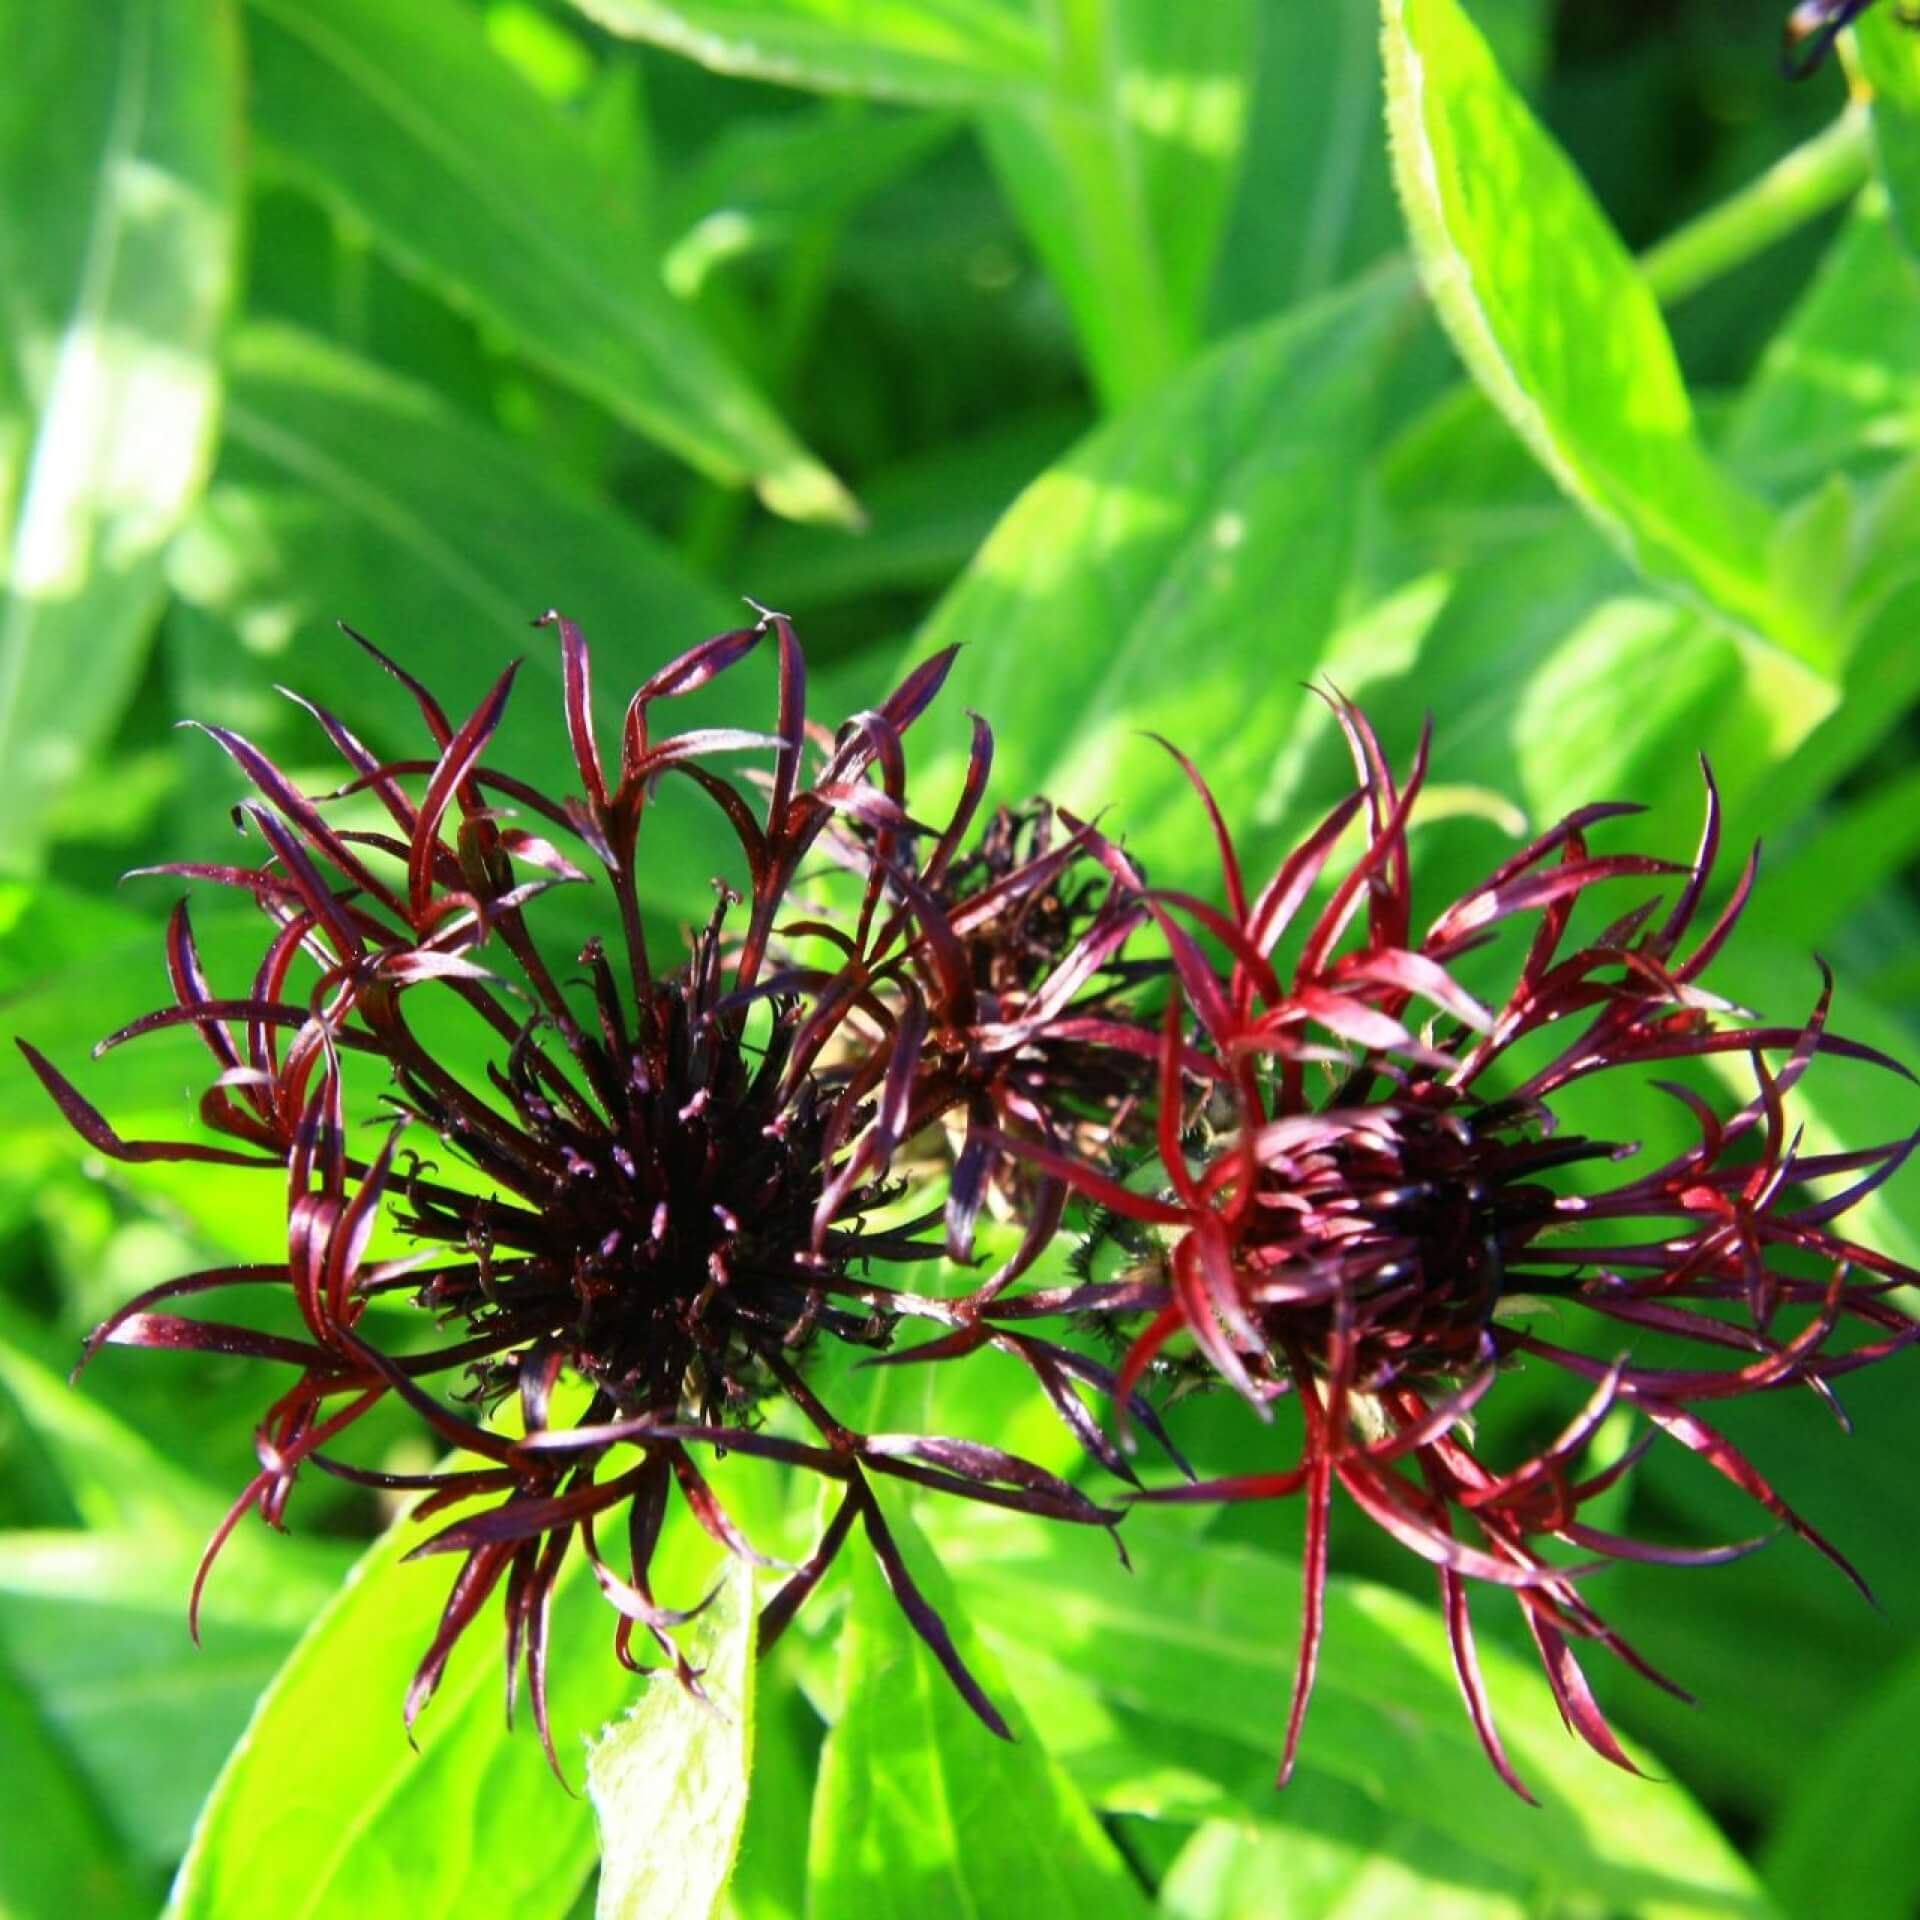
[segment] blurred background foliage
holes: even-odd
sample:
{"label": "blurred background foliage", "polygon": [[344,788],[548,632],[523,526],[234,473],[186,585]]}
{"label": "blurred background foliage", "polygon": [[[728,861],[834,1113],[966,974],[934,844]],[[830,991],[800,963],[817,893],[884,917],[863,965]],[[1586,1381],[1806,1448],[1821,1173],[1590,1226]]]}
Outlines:
{"label": "blurred background foliage", "polygon": [[[948,709],[915,738],[928,781],[958,770],[968,703],[995,723],[1000,794],[1101,804],[1165,881],[1207,882],[1204,835],[1142,727],[1166,731],[1203,762],[1259,861],[1281,848],[1340,782],[1317,676],[1362,697],[1398,754],[1432,714],[1439,785],[1416,855],[1436,903],[1533,822],[1594,796],[1644,799],[1657,844],[1689,845],[1709,751],[1737,841],[1767,837],[1763,900],[1726,963],[1730,990],[1784,1018],[1813,1000],[1815,947],[1838,968],[1842,1024],[1911,1058],[1920,1017],[1920,781],[1912,755],[1920,654],[1920,56],[1885,8],[1812,84],[1779,80],[1774,0],[452,0],[0,0],[11,76],[0,97],[0,1022],[78,1072],[95,1037],[165,997],[158,931],[173,889],[117,876],[156,858],[220,857],[238,777],[178,717],[238,725],[298,772],[325,758],[279,681],[327,703],[387,754],[415,751],[403,699],[332,626],[357,624],[460,706],[518,652],[531,658],[500,761],[560,780],[556,663],[526,621],[556,602],[591,633],[607,699],[755,597],[796,616],[831,720],[937,643],[967,642]],[[1363,1580],[1343,1588],[1301,1781],[1277,1798],[1265,1785],[1292,1656],[1291,1519],[1240,1510],[1131,1583],[1059,1543],[945,1515],[939,1538],[969,1618],[1028,1716],[1021,1750],[988,1752],[857,1578],[762,1681],[749,1838],[730,1908],[740,1916],[1043,1911],[1172,1915],[1911,1913],[1920,1890],[1920,1521],[1908,1376],[1896,1367],[1851,1392],[1851,1440],[1808,1398],[1742,1409],[1733,1431],[1868,1572],[1878,1613],[1793,1543],[1715,1573],[1611,1572],[1601,1602],[1703,1697],[1697,1712],[1608,1672],[1607,1703],[1677,1784],[1643,1789],[1581,1763],[1518,1667],[1495,1680],[1546,1812],[1507,1803],[1459,1729],[1431,1612]],[[385,1515],[351,1487],[306,1485],[292,1540],[244,1531],[211,1588],[203,1652],[182,1622],[192,1558],[244,1473],[262,1392],[244,1363],[109,1353],[77,1392],[60,1384],[81,1330],[142,1284],[275,1245],[277,1194],[236,1173],[113,1166],[87,1156],[8,1048],[0,1102],[0,1913],[152,1912],[259,1694]],[[563,1914],[592,1898],[592,1825],[464,1670],[407,1754],[398,1696],[442,1581],[387,1556],[308,1639],[219,1791],[178,1912]],[[161,1037],[84,1070],[84,1086],[128,1134],[177,1129],[198,1083],[187,1037]],[[595,1594],[562,1600],[561,1718],[578,1736],[627,1702]],[[1655,1450],[1630,1484],[1636,1526],[1743,1530],[1737,1501]],[[667,923],[701,914],[714,846],[692,811],[656,837],[649,909]],[[1910,1130],[1910,1098],[1838,1075],[1810,1113],[1854,1142]],[[1009,1385],[951,1416],[1044,1458],[1059,1446]],[[1869,1229],[1912,1256],[1920,1219],[1911,1181],[1877,1197]],[[200,924],[211,970],[245,964],[247,926],[210,902]],[[1406,1585],[1362,1528],[1335,1564]],[[1540,1421],[1522,1376],[1489,1420]]]}

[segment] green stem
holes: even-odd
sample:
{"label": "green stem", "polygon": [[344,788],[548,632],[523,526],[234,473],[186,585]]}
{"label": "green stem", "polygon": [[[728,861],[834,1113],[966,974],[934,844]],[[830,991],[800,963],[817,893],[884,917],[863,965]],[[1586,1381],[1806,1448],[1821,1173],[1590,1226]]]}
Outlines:
{"label": "green stem", "polygon": [[1871,147],[1867,112],[1858,104],[1849,106],[1826,130],[1790,153],[1752,183],[1658,243],[1640,259],[1646,280],[1663,306],[1673,307],[1849,198],[1865,184],[1871,172]]}

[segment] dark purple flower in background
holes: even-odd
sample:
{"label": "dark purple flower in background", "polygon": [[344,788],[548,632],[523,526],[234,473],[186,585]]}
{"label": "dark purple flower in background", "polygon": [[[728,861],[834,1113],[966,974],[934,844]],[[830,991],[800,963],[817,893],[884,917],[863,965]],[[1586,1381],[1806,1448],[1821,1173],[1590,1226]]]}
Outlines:
{"label": "dark purple flower in background", "polygon": [[[266,845],[259,866],[172,865],[158,871],[248,893],[270,927],[258,972],[242,996],[217,997],[203,974],[184,902],[169,926],[174,1003],[103,1044],[182,1024],[198,1030],[219,1067],[201,1116],[236,1145],[126,1141],[24,1040],[26,1056],[74,1126],[106,1155],[279,1168],[289,1181],[286,1261],[188,1274],[129,1301],[87,1343],[230,1351],[295,1369],[258,1431],[259,1464],[202,1562],[251,1510],[278,1526],[305,1462],[373,1487],[424,1489],[423,1515],[465,1507],[417,1551],[461,1558],[444,1615],[406,1704],[409,1723],[435,1687],[455,1642],[495,1592],[505,1601],[510,1702],[521,1666],[545,1738],[548,1600],[565,1555],[581,1551],[615,1610],[620,1658],[641,1626],[693,1686],[673,1633],[690,1615],[655,1596],[649,1567],[673,1492],[729,1551],[758,1559],[700,1470],[699,1450],[728,1451],[810,1470],[843,1489],[817,1548],[766,1608],[761,1639],[772,1643],[859,1521],[911,1621],[989,1726],[1007,1731],[912,1580],[872,1490],[876,1475],[1084,1525],[1117,1518],[1053,1473],[974,1440],[853,1432],[805,1378],[820,1341],[881,1352],[904,1317],[956,1324],[961,1308],[874,1277],[940,1255],[939,1221],[964,1250],[975,1199],[945,1208],[946,1165],[895,1174],[901,1146],[955,1109],[971,1124],[1058,1137],[1041,1108],[1058,1075],[1048,1026],[1138,924],[1139,912],[1060,891],[1074,854],[1033,837],[1016,855],[1002,826],[966,848],[978,781],[924,861],[906,803],[902,738],[937,693],[952,657],[940,654],[808,756],[803,656],[782,616],[709,640],[661,668],[630,699],[611,771],[595,739],[585,640],[552,614],[559,633],[577,794],[552,798],[488,764],[514,670],[457,726],[428,691],[368,646],[417,703],[433,753],[383,764],[330,713],[311,709],[351,773],[337,794],[313,801],[237,733],[208,729],[256,789],[239,817]],[[641,826],[656,787],[671,775],[694,783],[729,821],[746,867],[677,965],[661,967],[642,930]],[[656,739],[656,710],[732,668],[770,634],[780,660],[774,732],[709,728]],[[411,1476],[383,1474],[337,1457],[346,1430],[391,1396],[479,1464]],[[532,930],[541,896],[599,865],[613,900],[613,925],[578,955],[583,979],[564,981]],[[297,1335],[180,1316],[171,1303],[231,1286],[290,1292]],[[797,917],[792,889],[815,850],[856,867],[856,903],[836,922]],[[1106,1370],[1039,1351],[1026,1356],[1067,1418],[1098,1433],[1074,1385],[1111,1386]],[[368,1302],[392,1294],[418,1304],[421,1336],[394,1352],[368,1331]],[[329,802],[370,793],[388,817],[375,832],[330,825]],[[719,755],[771,754],[761,802],[711,764]],[[466,1017],[472,1045],[427,1038],[419,996]],[[444,1177],[406,1146],[425,1132],[455,1163]],[[486,1423],[449,1401],[518,1406],[515,1423]],[[349,1122],[349,1104],[379,1097],[388,1119]],[[380,1230],[410,1244],[402,1258],[373,1257]],[[980,728],[973,771],[984,777],[991,739]]]}
{"label": "dark purple flower in background", "polygon": [[[1133,1331],[1117,1387],[1123,1401],[1175,1352],[1203,1364],[1268,1418],[1282,1400],[1298,1405],[1298,1461],[1147,1495],[1181,1501],[1305,1501],[1303,1639],[1280,1777],[1293,1767],[1320,1649],[1330,1510],[1335,1491],[1437,1571],[1459,1679],[1479,1737],[1503,1780],[1525,1794],[1501,1747],[1480,1677],[1467,1598],[1471,1579],[1515,1595],[1567,1724],[1608,1760],[1631,1766],[1591,1694],[1573,1648],[1594,1641],[1669,1687],[1582,1596],[1582,1577],[1610,1559],[1713,1563],[1765,1543],[1690,1550],[1621,1537],[1589,1511],[1660,1433],[1679,1443],[1859,1579],[1702,1411],[1736,1397],[1801,1385],[1831,1400],[1834,1380],[1912,1343],[1920,1327],[1887,1296],[1920,1275],[1837,1232],[1835,1222],[1906,1160],[1912,1139],[1852,1152],[1804,1153],[1788,1112],[1795,1085],[1822,1053],[1905,1070],[1827,1029],[1831,982],[1801,1025],[1754,1026],[1701,982],[1749,899],[1756,867],[1749,861],[1719,918],[1697,930],[1721,832],[1716,792],[1693,866],[1589,850],[1589,831],[1633,807],[1588,806],[1530,844],[1416,936],[1406,834],[1427,753],[1399,785],[1359,712],[1340,708],[1359,774],[1357,789],[1252,897],[1223,822],[1195,773],[1221,848],[1226,910],[1187,895],[1145,893],[1170,945],[1178,987],[1162,1028],[1156,1164],[1131,1176],[1029,1144],[1021,1150],[1094,1203],[1131,1263],[1120,1279],[1034,1303],[1101,1312]],[[1563,1370],[1580,1390],[1564,1432],[1529,1457],[1496,1466],[1475,1447],[1472,1414],[1506,1368],[1524,1362]],[[1582,941],[1569,938],[1575,908],[1611,882],[1662,874],[1680,882],[1671,908],[1641,904]],[[1468,953],[1515,924],[1528,929],[1514,984],[1491,1006],[1460,984]],[[1605,1138],[1582,1137],[1555,1116],[1570,1087],[1602,1075],[1616,1088]],[[1713,1057],[1746,1064],[1752,1094],[1729,1104],[1673,1077]],[[1690,1140],[1663,1158],[1635,1147],[1647,1101],[1678,1104]],[[1588,1444],[1616,1408],[1646,1423],[1624,1454],[1593,1462]],[[1309,919],[1343,832],[1358,819],[1363,845]],[[1290,935],[1298,955],[1284,978],[1273,955]]]}

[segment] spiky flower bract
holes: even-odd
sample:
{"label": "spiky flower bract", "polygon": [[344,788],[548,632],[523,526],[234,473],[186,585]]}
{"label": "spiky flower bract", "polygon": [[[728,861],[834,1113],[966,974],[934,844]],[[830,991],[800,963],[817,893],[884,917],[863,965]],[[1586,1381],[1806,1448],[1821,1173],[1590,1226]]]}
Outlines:
{"label": "spiky flower bract", "polygon": [[[1175,968],[1160,1042],[1156,1164],[1133,1175],[1029,1143],[1021,1151],[1124,1227],[1130,1270],[1031,1303],[1104,1316],[1129,1336],[1119,1400],[1176,1355],[1203,1366],[1268,1419],[1290,1402],[1298,1457],[1147,1495],[1181,1501],[1304,1501],[1304,1620],[1281,1778],[1294,1764],[1320,1652],[1330,1515],[1336,1493],[1436,1570],[1459,1680],[1478,1735],[1503,1780],[1525,1794],[1496,1732],[1476,1656],[1467,1590],[1477,1580],[1516,1597],[1567,1725],[1613,1763],[1631,1764],[1596,1704],[1573,1648],[1594,1641],[1661,1681],[1583,1595],[1586,1574],[1623,1557],[1682,1565],[1728,1559],[1765,1541],[1695,1549],[1625,1538],[1592,1512],[1656,1437],[1677,1442],[1856,1578],[1851,1567],[1703,1411],[1737,1397],[1803,1387],[1831,1400],[1834,1380],[1912,1343],[1920,1327],[1888,1296],[1920,1275],[1839,1233],[1834,1223],[1903,1163],[1913,1139],[1851,1152],[1805,1152],[1788,1110],[1797,1084],[1821,1055],[1905,1070],[1828,1029],[1830,979],[1800,1024],[1756,1025],[1703,983],[1753,891],[1750,860],[1716,919],[1700,928],[1722,827],[1710,777],[1705,832],[1692,866],[1589,848],[1592,833],[1633,807],[1585,807],[1505,860],[1484,884],[1417,932],[1407,828],[1426,773],[1426,743],[1402,784],[1358,710],[1341,705],[1357,787],[1254,894],[1205,782],[1187,765],[1218,837],[1225,902],[1146,889]],[[1474,1414],[1518,1365],[1562,1371],[1576,1388],[1563,1431],[1527,1456],[1495,1461],[1475,1441]],[[1576,940],[1573,917],[1603,891],[1650,876],[1676,884],[1671,906],[1645,901]],[[1485,970],[1516,932],[1524,939],[1505,994],[1489,1003],[1461,983],[1470,955]],[[1559,1113],[1590,1082],[1609,1089],[1603,1138],[1561,1124]],[[1748,1074],[1751,1092],[1728,1100],[1683,1078],[1715,1060]],[[1590,1443],[1616,1410],[1643,1428],[1629,1447],[1596,1459]],[[1664,1118],[1645,1103],[1679,1116],[1684,1138],[1671,1152],[1641,1153],[1634,1139]],[[1350,831],[1362,847],[1344,867],[1335,856]]]}
{"label": "spiky flower bract", "polygon": [[[969,845],[992,743],[979,727],[965,797],[942,833],[922,835],[907,810],[903,738],[936,696],[952,657],[940,654],[833,735],[808,727],[802,650],[780,615],[706,641],[655,672],[627,702],[616,762],[601,758],[583,635],[555,613],[576,792],[554,797],[495,767],[489,757],[515,677],[511,667],[458,724],[429,691],[362,640],[418,707],[431,751],[382,762],[327,710],[309,709],[348,768],[338,792],[314,800],[239,733],[207,728],[254,788],[237,817],[265,846],[259,865],[171,865],[153,871],[246,894],[268,923],[258,970],[239,995],[218,995],[205,977],[184,901],[167,931],[173,1002],[103,1044],[181,1025],[198,1031],[218,1067],[200,1115],[225,1141],[125,1142],[48,1060],[20,1044],[67,1118],[98,1151],[123,1160],[211,1161],[279,1171],[288,1184],[285,1260],[186,1274],[127,1302],[87,1343],[227,1351],[294,1370],[258,1429],[258,1464],[201,1564],[250,1511],[279,1526],[305,1464],[374,1486],[424,1490],[421,1516],[461,1507],[418,1551],[459,1556],[458,1574],[406,1705],[411,1724],[458,1640],[495,1593],[505,1609],[510,1703],[521,1666],[545,1738],[548,1603],[563,1560],[580,1552],[617,1613],[616,1649],[628,1664],[636,1625],[696,1684],[673,1636],[690,1612],[655,1595],[650,1566],[673,1493],[729,1552],[759,1558],[701,1470],[703,1452],[728,1452],[808,1470],[840,1488],[820,1541],[762,1615],[770,1644],[859,1522],[910,1620],[990,1727],[1007,1731],[909,1574],[872,1487],[880,1477],[1084,1525],[1117,1518],[1057,1475],[977,1440],[854,1432],[809,1380],[821,1342],[879,1354],[903,1318],[957,1324],[962,1306],[879,1277],[940,1255],[939,1222],[963,1255],[999,1135],[1061,1139],[1046,1106],[1077,1019],[1114,1020],[1103,980],[1141,912],[1061,888],[1085,849],[1034,838],[1015,851],[1002,824]],[[665,780],[686,780],[720,809],[744,863],[681,959],[663,966],[643,927],[643,822]],[[774,730],[707,728],[656,738],[661,705],[709,685],[765,643],[778,653]],[[341,1456],[348,1430],[384,1401],[401,1401],[476,1464],[399,1477]],[[551,957],[537,930],[546,893],[597,871],[608,923],[573,960]],[[176,1301],[238,1286],[290,1295],[298,1330],[268,1332],[174,1312]],[[1112,1385],[1098,1364],[1033,1340],[1020,1353],[1077,1430],[1098,1432],[1080,1392]],[[794,893],[808,867],[853,866],[852,902],[823,920]],[[414,1301],[421,1327],[395,1351],[366,1313],[382,1296]],[[966,1135],[957,1171],[902,1144],[953,1117]],[[714,764],[736,755],[770,755],[760,797]],[[336,804],[371,797],[386,817],[375,829],[335,826]],[[1101,1096],[1073,1093],[1074,1138],[1100,1134]],[[446,1152],[445,1173],[420,1159],[416,1141]],[[446,1042],[451,1013],[475,1038]]]}

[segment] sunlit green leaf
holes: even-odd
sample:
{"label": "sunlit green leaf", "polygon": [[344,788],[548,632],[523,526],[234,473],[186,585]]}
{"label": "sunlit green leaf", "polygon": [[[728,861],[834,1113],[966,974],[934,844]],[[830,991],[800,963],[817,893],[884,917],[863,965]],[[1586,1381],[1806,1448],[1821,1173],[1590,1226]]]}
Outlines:
{"label": "sunlit green leaf", "polygon": [[[223,1920],[243,1912],[300,1916],[402,1910],[419,1920],[470,1914],[478,1904],[529,1920],[566,1914],[596,1855],[590,1808],[553,1779],[522,1702],[519,1727],[509,1732],[503,1714],[498,1614],[492,1609],[460,1645],[410,1747],[400,1716],[407,1685],[433,1634],[452,1572],[446,1561],[403,1563],[424,1535],[404,1517],[370,1552],[275,1680],[214,1790],[175,1889],[172,1920]],[[557,1751],[577,1790],[583,1774],[583,1740],[633,1700],[640,1684],[616,1662],[609,1644],[614,1618],[578,1553],[564,1567],[553,1601],[551,1699]],[[686,1604],[672,1552],[660,1562],[672,1599]]]}
{"label": "sunlit green leaf", "polygon": [[87,9],[9,0],[0,9],[9,80],[0,97],[0,541],[0,756],[10,787],[0,866],[33,867],[52,806],[107,736],[132,692],[160,604],[162,549],[202,485],[218,405],[215,344],[230,290],[239,137],[237,32],[225,0],[118,0]]}
{"label": "sunlit green leaf", "polygon": [[1894,206],[1899,228],[1911,259],[1920,265],[1920,47],[1897,5],[1871,8],[1854,29],[1860,70],[1872,93],[1872,124],[1880,171]]}
{"label": "sunlit green leaf", "polygon": [[[1551,1910],[1555,1895],[1601,1901],[1608,1910],[1645,1916],[1768,1915],[1774,1911],[1713,1823],[1671,1782],[1633,1779],[1582,1747],[1563,1727],[1544,1680],[1495,1644],[1481,1645],[1487,1680],[1509,1754],[1544,1804],[1529,1809],[1496,1779],[1465,1716],[1438,1612],[1378,1586],[1336,1578],[1329,1589],[1325,1651],[1301,1753],[1301,1773],[1340,1782],[1363,1824],[1335,1829],[1335,1840],[1385,1819],[1419,1822],[1454,1860],[1467,1853],[1498,1888],[1524,1884],[1531,1910]],[[1101,1563],[1102,1545],[1016,1522],[977,1523],[939,1535],[973,1620],[1020,1685],[1029,1665],[1053,1666],[1159,1723],[1170,1743],[1184,1727],[1277,1753],[1297,1647],[1300,1572],[1296,1563],[1249,1549],[1202,1541],[1189,1521],[1136,1511],[1126,1529],[1136,1567],[1132,1576]]]}
{"label": "sunlit green leaf", "polygon": [[[1157,730],[1201,762],[1231,816],[1254,827],[1282,735],[1327,647],[1346,570],[1358,478],[1380,371],[1406,307],[1405,281],[1393,274],[1221,345],[1170,386],[1091,438],[1026,489],[924,629],[913,652],[963,644],[947,698],[988,715],[1019,714],[998,741],[995,785],[1009,797],[1038,792],[1087,813],[1112,805],[1108,820],[1168,883],[1208,871],[1198,808],[1172,759],[1140,730]],[[927,730],[922,792],[953,776],[966,735],[950,725],[939,744]]]}
{"label": "sunlit green leaf", "polygon": [[[976,1720],[910,1627],[872,1556],[863,1554],[852,1575],[855,1598],[840,1639],[842,1710],[828,1738],[814,1810],[808,1911],[819,1919],[856,1912],[880,1920],[982,1920],[986,1916],[1044,1913],[1056,1920],[1122,1920],[1146,1910],[1135,1884],[1078,1793],[1020,1715],[1008,1713],[1018,1739],[1001,1743]],[[946,1619],[963,1658],[997,1701],[1009,1699],[992,1660],[983,1656],[948,1586],[904,1517],[893,1521],[917,1581]]]}
{"label": "sunlit green leaf", "polygon": [[1162,0],[1066,0],[1050,10],[1054,44],[1052,81],[1045,95],[994,110],[982,122],[987,148],[1011,200],[1074,318],[1097,388],[1110,407],[1120,407],[1166,380],[1188,360],[1200,336],[1218,244],[1238,170],[1255,43],[1253,0],[1210,0],[1202,6],[1166,6]]}
{"label": "sunlit green leaf", "polygon": [[507,334],[519,351],[717,480],[753,481],[771,508],[798,518],[846,520],[855,512],[839,484],[801,445],[660,284],[639,218],[602,171],[585,135],[489,48],[478,20],[455,0],[420,0],[399,9],[371,0],[250,0],[253,100],[259,134],[280,161],[323,198],[353,214],[400,266],[438,285]]}
{"label": "sunlit green leaf", "polygon": [[976,103],[1044,84],[1049,70],[1047,42],[1024,8],[1010,0],[786,0],[574,0],[582,10],[615,32],[647,39],[719,71],[826,91],[867,93],[879,98],[938,103]]}
{"label": "sunlit green leaf", "polygon": [[598,1920],[709,1920],[718,1911],[740,1842],[754,1748],[756,1603],[751,1563],[734,1559],[704,1620],[700,1646],[688,1653],[701,1673],[702,1698],[664,1678],[649,1686],[642,1700],[592,1748],[587,1782],[602,1838]]}
{"label": "sunlit green leaf", "polygon": [[1570,163],[1512,88],[1457,0],[1382,0],[1396,178],[1428,289],[1468,368],[1556,479],[1650,578],[1801,662],[1806,722],[1816,719],[1838,651],[1837,637],[1771,589],[1766,560],[1771,531],[1767,509],[1716,465],[1699,438],[1687,390],[1658,307],[1622,243]]}

